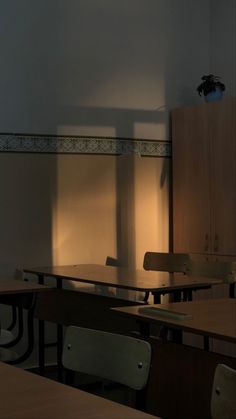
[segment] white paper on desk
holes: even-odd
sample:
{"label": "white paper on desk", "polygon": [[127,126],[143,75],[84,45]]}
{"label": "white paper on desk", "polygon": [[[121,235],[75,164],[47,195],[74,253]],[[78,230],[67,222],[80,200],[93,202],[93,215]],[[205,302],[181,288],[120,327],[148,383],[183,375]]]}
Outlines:
{"label": "white paper on desk", "polygon": [[160,316],[172,319],[180,320],[184,320],[191,319],[194,317],[191,314],[178,312],[173,311],[161,308],[154,306],[147,307],[149,306],[145,307],[140,307],[139,310],[140,313],[154,315]]}

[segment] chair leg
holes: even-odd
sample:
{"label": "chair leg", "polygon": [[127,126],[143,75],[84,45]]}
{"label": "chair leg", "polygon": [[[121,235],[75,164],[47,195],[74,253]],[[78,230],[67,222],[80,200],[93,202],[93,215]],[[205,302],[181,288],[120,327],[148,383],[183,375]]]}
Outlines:
{"label": "chair leg", "polygon": [[74,385],[75,376],[75,372],[73,370],[65,369],[65,384],[72,386]]}
{"label": "chair leg", "polygon": [[[18,312],[18,331],[17,335],[14,339],[7,343],[0,346],[3,348],[9,348],[16,345],[21,339],[22,339],[24,330],[23,321],[23,309],[21,305],[20,304],[17,308]],[[10,328],[6,329],[9,330],[9,329]],[[16,310],[16,307],[15,308]]]}
{"label": "chair leg", "polygon": [[153,292],[154,302],[154,304],[160,304],[161,302],[161,294],[157,292]]}
{"label": "chair leg", "polygon": [[209,337],[208,336],[204,336],[204,349],[205,351],[209,351]]}
{"label": "chair leg", "polygon": [[229,286],[229,294],[230,298],[234,298],[235,296],[235,283],[231,283]]}
{"label": "chair leg", "polygon": [[18,364],[23,362],[28,359],[32,352],[34,347],[34,316],[33,318],[34,313],[36,298],[35,294],[34,296],[33,294],[31,306],[28,310],[27,317],[27,329],[28,341],[28,345],[24,353],[15,360],[13,361],[9,361],[8,363],[12,365]]}
{"label": "chair leg", "polygon": [[7,329],[8,331],[12,331],[15,327],[17,322],[17,310],[16,306],[12,306],[12,320],[10,324]]}
{"label": "chair leg", "polygon": [[139,410],[144,411],[146,410],[146,388],[145,388],[141,390],[136,392],[135,408]]}
{"label": "chair leg", "polygon": [[147,303],[148,303],[148,301],[150,293],[151,292],[147,291],[146,290],[145,295],[143,299],[144,302]]}
{"label": "chair leg", "polygon": [[63,381],[63,368],[62,361],[63,343],[63,326],[58,324],[57,327],[57,356],[58,374],[58,381],[61,382]]}

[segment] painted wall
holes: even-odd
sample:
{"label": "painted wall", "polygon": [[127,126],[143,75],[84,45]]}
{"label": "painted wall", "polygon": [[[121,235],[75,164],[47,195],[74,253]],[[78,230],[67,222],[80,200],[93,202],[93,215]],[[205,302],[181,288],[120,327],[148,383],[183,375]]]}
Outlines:
{"label": "painted wall", "polygon": [[47,1],[15,0],[1,0],[0,33],[0,41],[2,57],[1,73],[0,122],[1,130],[6,131],[53,133],[66,133],[96,135],[118,135],[128,137],[155,138],[168,139],[168,111],[173,106],[195,101],[196,97],[195,89],[200,75],[208,67],[208,28],[209,22],[208,1],[181,0],[177,2],[173,0],[130,0],[119,2],[108,0],[51,0]]}
{"label": "painted wall", "polygon": [[226,86],[225,96],[236,96],[236,19],[236,0],[228,0],[225,2],[221,0],[211,0],[210,5],[210,13],[211,17],[210,26],[210,51],[209,49],[210,65],[209,69],[211,73],[216,74],[222,77],[222,80]]}
{"label": "painted wall", "polygon": [[[221,1],[218,11],[211,12],[213,3],[209,0],[125,0],[118,2],[114,0],[0,0],[0,45],[1,55],[0,78],[0,132],[9,132],[114,136],[163,140],[170,140],[169,123],[170,110],[174,107],[200,102],[195,90],[203,73],[216,69],[235,86],[229,66],[225,64],[222,72],[217,46],[210,50],[221,12]],[[0,274],[13,275],[16,267],[30,264],[43,265],[53,263],[104,262],[107,255],[118,256],[123,264],[141,267],[145,250],[167,250],[169,234],[169,160],[162,158],[141,158],[137,156],[35,155],[0,153],[0,166],[1,203],[0,210]],[[222,47],[229,60],[233,44],[234,24],[231,19],[231,27],[221,40],[225,46],[231,40],[229,53]],[[230,9],[223,15],[222,28],[227,28]],[[233,8],[235,2],[227,1]]]}
{"label": "painted wall", "polygon": [[[209,18],[205,0],[197,2],[186,0],[175,1],[133,0],[118,3],[110,0],[52,0],[40,2],[29,0],[0,0],[1,11],[0,22],[0,43],[2,56],[0,72],[1,93],[0,98],[0,132],[13,132],[118,136],[132,138],[169,139],[169,112],[172,107],[199,100],[195,91],[199,76],[204,72],[208,58],[208,22]],[[108,252],[123,254],[122,262],[141,266],[143,254],[146,248],[168,249],[168,161],[161,159],[143,161],[130,156],[131,166],[127,165],[125,176],[120,183],[121,175],[117,159],[111,157],[6,155],[1,154],[5,188],[2,197],[3,205],[0,216],[3,232],[8,228],[9,247],[0,260],[1,271],[10,274],[18,264],[61,262],[98,260],[103,263]],[[126,185],[129,185],[129,196],[136,195],[127,216],[122,212],[123,219],[117,224],[117,202],[127,197]],[[94,245],[98,219],[101,226],[106,225],[103,250],[98,251]],[[135,240],[128,239],[130,232],[124,233],[124,220],[135,232]],[[207,10],[203,19],[202,14],[203,6]],[[91,212],[81,210],[88,205]],[[28,238],[21,243],[25,231]],[[3,247],[7,233],[1,238]],[[18,206],[19,194],[24,197]],[[70,224],[70,234],[64,232]],[[165,170],[164,182],[160,174]],[[135,218],[131,219],[135,207]]]}

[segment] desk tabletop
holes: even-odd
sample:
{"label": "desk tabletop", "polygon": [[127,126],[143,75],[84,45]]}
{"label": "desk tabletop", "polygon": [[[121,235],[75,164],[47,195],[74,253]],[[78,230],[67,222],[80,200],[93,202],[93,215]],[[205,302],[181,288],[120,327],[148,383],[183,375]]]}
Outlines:
{"label": "desk tabletop", "polygon": [[63,279],[108,286],[139,291],[148,291],[152,292],[156,291],[161,292],[168,292],[172,290],[189,288],[196,289],[221,283],[223,282],[218,279],[185,275],[181,273],[172,273],[156,271],[134,270],[103,265],[93,264],[80,264],[78,265],[72,265],[31,268],[24,268],[24,272],[33,273],[39,275],[50,276]]}
{"label": "desk tabletop", "polygon": [[[156,305],[156,307],[174,312],[188,314],[193,318],[179,319],[169,316],[164,316],[157,313],[149,313],[142,311],[144,307],[136,306],[113,308],[111,309],[123,315],[130,316],[150,323],[154,323],[166,326],[172,328],[194,333],[236,343],[236,299],[225,298],[227,299],[222,299],[200,300],[196,301]],[[144,306],[147,307],[155,307],[155,305]]]}
{"label": "desk tabletop", "polygon": [[122,418],[129,419],[154,419],[154,416],[142,412],[85,392],[28,372],[16,367],[0,363],[0,374],[2,378],[0,382],[1,403],[0,404],[0,417],[6,419],[37,419],[41,418],[48,419],[54,418],[63,419],[118,419]]}
{"label": "desk tabletop", "polygon": [[19,280],[8,278],[10,279],[0,279],[0,295],[20,294],[40,292],[44,292],[52,289],[51,287],[40,285],[36,283]]}

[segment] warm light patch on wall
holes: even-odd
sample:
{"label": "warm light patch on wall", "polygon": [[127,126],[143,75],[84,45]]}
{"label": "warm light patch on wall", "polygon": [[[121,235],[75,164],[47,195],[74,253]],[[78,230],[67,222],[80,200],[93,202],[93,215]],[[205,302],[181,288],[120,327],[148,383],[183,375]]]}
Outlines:
{"label": "warm light patch on wall", "polygon": [[86,263],[105,263],[105,259],[107,255],[116,254],[116,200],[115,177],[115,157],[111,156],[68,155],[66,156],[59,155],[57,161],[57,190],[53,218],[53,263],[63,265],[63,264]]}
{"label": "warm light patch on wall", "polygon": [[144,254],[148,250],[168,251],[168,206],[169,158],[141,157],[131,154],[122,156],[90,155],[57,155],[57,182],[53,215],[53,264],[100,263],[104,264],[107,256],[118,257],[120,262],[131,267],[141,268]]}

